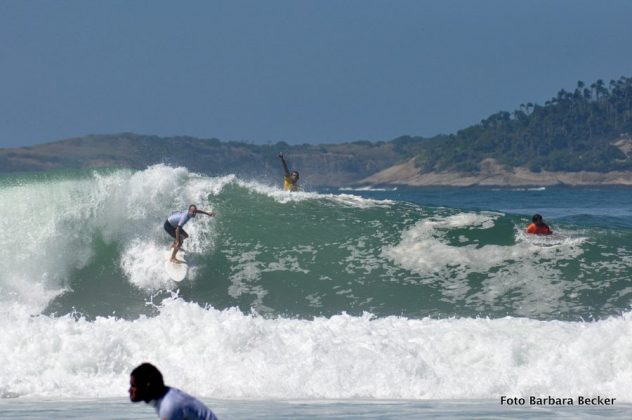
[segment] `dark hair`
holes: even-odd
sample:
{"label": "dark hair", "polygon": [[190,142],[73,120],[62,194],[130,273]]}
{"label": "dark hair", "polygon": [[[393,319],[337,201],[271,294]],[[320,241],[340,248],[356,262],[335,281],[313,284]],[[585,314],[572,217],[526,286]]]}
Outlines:
{"label": "dark hair", "polygon": [[538,223],[542,222],[543,219],[541,215],[539,214],[534,214],[532,218],[532,222],[534,223]]}
{"label": "dark hair", "polygon": [[194,204],[190,204],[188,208],[189,209],[193,208],[192,207],[196,209],[197,211],[197,206]]}
{"label": "dark hair", "polygon": [[296,174],[297,178],[299,177],[299,172],[295,170],[293,170],[292,169],[291,174]]}
{"label": "dark hair", "polygon": [[153,365],[149,363],[143,363],[132,371],[130,375],[135,379],[136,383],[146,391],[147,395],[154,399],[160,397],[165,387],[161,372]]}

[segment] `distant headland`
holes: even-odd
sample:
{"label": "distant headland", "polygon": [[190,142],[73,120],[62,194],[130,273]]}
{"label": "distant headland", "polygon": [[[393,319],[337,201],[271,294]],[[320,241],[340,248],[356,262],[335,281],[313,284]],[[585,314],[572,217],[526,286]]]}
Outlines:
{"label": "distant headland", "polygon": [[292,145],[282,142],[264,145],[214,139],[200,139],[186,136],[162,137],[129,133],[85,136],[28,147],[0,149],[0,173],[110,167],[142,168],[159,163],[186,167],[193,171],[213,175],[235,174],[245,178],[278,180],[280,168],[275,155],[280,151],[284,152],[292,167],[300,171],[302,181],[311,186],[389,185],[434,186],[478,186],[619,185],[632,186],[632,78],[622,77],[607,84],[600,80],[588,85],[580,80],[573,91],[560,90],[557,95],[543,105],[528,103],[511,112],[498,112],[476,124],[449,135],[438,135],[430,138],[407,136],[380,142],[357,141],[339,144],[315,144]]}

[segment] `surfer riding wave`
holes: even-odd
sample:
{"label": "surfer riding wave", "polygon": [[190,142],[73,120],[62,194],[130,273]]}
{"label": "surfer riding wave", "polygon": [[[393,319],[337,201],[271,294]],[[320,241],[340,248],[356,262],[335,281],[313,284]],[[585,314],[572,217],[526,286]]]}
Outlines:
{"label": "surfer riding wave", "polygon": [[164,229],[174,240],[171,245],[173,249],[170,261],[176,263],[183,263],[183,261],[177,259],[176,256],[182,245],[184,240],[189,237],[188,233],[182,227],[192,218],[196,217],[197,212],[212,217],[216,214],[213,212],[208,212],[198,209],[196,205],[191,204],[187,211],[180,211],[172,213],[167,219],[164,224]]}

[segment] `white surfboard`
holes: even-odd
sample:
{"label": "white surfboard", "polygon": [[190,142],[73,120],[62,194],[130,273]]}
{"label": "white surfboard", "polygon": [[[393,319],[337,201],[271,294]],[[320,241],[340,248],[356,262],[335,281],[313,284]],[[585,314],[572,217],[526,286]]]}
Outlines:
{"label": "white surfboard", "polygon": [[171,260],[172,250],[167,250],[169,251],[165,251],[165,269],[169,277],[174,281],[178,282],[182,281],[186,277],[188,270],[188,266],[184,257],[184,252],[180,250],[176,255],[176,258],[181,261],[185,261],[182,263],[176,263],[169,261]]}

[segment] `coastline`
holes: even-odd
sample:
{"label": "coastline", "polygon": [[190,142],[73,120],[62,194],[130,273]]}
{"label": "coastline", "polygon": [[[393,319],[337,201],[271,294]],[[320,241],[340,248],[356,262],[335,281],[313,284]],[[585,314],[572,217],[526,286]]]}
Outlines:
{"label": "coastline", "polygon": [[359,181],[355,184],[362,185],[392,185],[425,186],[463,187],[482,186],[518,187],[533,186],[607,186],[632,186],[632,171],[591,172],[587,171],[575,172],[551,172],[547,171],[533,172],[523,167],[507,169],[492,159],[485,159],[481,164],[481,170],[478,174],[455,172],[433,172],[421,173],[414,163],[415,159],[413,158],[405,162],[388,168]]}

